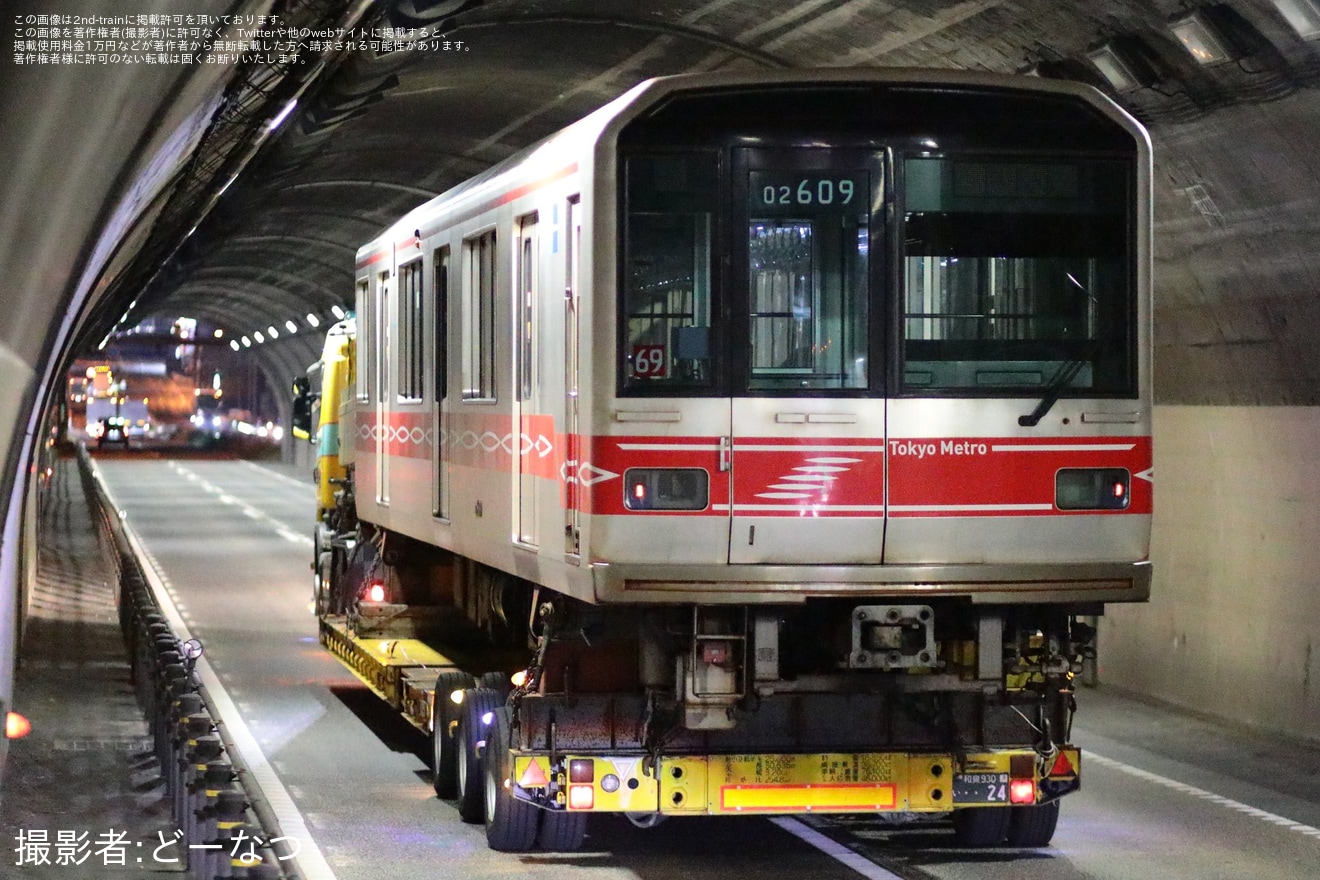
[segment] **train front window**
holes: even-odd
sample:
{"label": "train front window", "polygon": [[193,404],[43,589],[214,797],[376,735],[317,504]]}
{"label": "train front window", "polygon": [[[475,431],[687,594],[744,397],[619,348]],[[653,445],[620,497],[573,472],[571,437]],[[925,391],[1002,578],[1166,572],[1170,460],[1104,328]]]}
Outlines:
{"label": "train front window", "polygon": [[1130,221],[1126,211],[1130,175],[1119,162],[923,157],[904,161],[903,386],[908,391],[1039,393],[1052,387],[1102,394],[1126,393],[1133,388],[1131,335],[1133,282],[1129,268]]}
{"label": "train front window", "polygon": [[749,390],[788,389],[864,389],[867,385],[869,208],[870,196],[869,174],[864,171],[851,172],[751,171],[749,175],[748,269],[750,363]]}
{"label": "train front window", "polygon": [[709,389],[715,382],[711,276],[713,217],[718,198],[718,159],[714,153],[637,156],[626,160],[626,207],[625,252],[623,278],[624,326],[621,356],[625,386],[631,389]]}

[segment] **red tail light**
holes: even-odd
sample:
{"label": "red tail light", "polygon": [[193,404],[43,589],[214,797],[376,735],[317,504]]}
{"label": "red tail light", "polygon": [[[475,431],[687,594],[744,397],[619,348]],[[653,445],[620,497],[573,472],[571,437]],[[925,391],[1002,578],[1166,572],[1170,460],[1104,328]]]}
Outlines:
{"label": "red tail light", "polygon": [[386,597],[384,585],[378,583],[372,583],[367,589],[365,599],[370,602],[377,603],[383,603]]}
{"label": "red tail light", "polygon": [[1036,790],[1034,779],[1015,779],[1010,782],[1009,800],[1013,804],[1035,804]]}

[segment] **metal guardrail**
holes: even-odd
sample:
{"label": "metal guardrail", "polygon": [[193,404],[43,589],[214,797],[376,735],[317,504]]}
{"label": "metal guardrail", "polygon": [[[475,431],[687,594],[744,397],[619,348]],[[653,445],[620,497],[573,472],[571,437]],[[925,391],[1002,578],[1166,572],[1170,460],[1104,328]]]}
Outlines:
{"label": "metal guardrail", "polygon": [[134,552],[126,529],[84,447],[79,445],[78,460],[84,491],[109,545],[116,570],[115,595],[121,629],[131,661],[131,679],[148,725],[173,811],[180,852],[186,854],[189,880],[241,879],[246,880],[304,880],[292,852],[267,842],[281,840],[280,824],[227,733],[225,724],[194,668],[202,646],[195,640],[182,641],[171,627]]}

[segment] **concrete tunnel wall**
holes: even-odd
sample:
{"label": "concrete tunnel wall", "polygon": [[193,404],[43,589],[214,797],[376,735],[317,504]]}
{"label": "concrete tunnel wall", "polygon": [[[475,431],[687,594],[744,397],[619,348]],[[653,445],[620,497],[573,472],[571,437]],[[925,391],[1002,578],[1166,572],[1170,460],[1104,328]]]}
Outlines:
{"label": "concrete tunnel wall", "polygon": [[1155,290],[1155,499],[1152,600],[1147,605],[1109,606],[1100,626],[1100,681],[1206,714],[1320,742],[1320,391],[1320,153],[1320,93],[1306,89],[1272,103],[1228,108],[1196,122],[1152,128],[1156,159]]}
{"label": "concrete tunnel wall", "polygon": [[1152,552],[1155,576],[1149,605],[1110,606],[1100,625],[1099,681],[1201,712],[1307,739],[1320,740],[1320,511],[1320,407],[1160,406],[1155,407],[1155,525]]}

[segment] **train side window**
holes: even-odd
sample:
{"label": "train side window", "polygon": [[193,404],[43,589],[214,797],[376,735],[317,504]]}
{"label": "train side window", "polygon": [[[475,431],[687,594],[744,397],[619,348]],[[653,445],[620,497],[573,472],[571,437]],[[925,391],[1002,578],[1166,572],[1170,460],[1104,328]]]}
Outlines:
{"label": "train side window", "polygon": [[374,301],[367,281],[361,281],[357,286],[356,309],[356,321],[357,329],[356,338],[358,350],[357,357],[357,385],[356,392],[357,400],[365,402],[369,400],[374,378],[373,370],[374,364],[373,345],[374,321]]}
{"label": "train side window", "polygon": [[423,259],[419,258],[399,268],[399,351],[397,397],[402,402],[416,402],[423,400],[424,365],[423,334],[425,309],[423,283]]}
{"label": "train side window", "polygon": [[463,247],[463,282],[461,311],[462,347],[461,368],[464,400],[479,401],[495,400],[495,365],[496,359],[495,314],[496,232],[491,230],[464,242]]}
{"label": "train side window", "polygon": [[436,250],[435,257],[434,284],[435,295],[434,312],[434,399],[438,404],[446,398],[448,385],[448,303],[449,281],[449,247]]}
{"label": "train side window", "polygon": [[904,161],[904,301],[901,375],[905,391],[989,394],[1035,394],[1054,386],[1085,394],[1121,394],[1135,391],[1131,336],[1133,288],[1131,228],[1127,205],[1131,188],[1128,168],[1119,161],[957,157],[910,157]]}
{"label": "train side window", "polygon": [[713,326],[712,255],[713,218],[718,201],[718,155],[711,153],[632,156],[625,160],[625,225],[621,281],[623,317],[619,356],[624,388],[632,391],[692,389],[695,393],[707,393],[716,380],[717,329]]}

